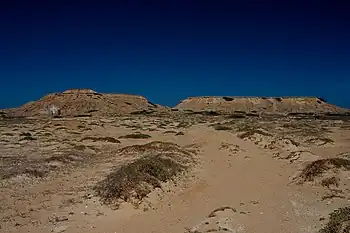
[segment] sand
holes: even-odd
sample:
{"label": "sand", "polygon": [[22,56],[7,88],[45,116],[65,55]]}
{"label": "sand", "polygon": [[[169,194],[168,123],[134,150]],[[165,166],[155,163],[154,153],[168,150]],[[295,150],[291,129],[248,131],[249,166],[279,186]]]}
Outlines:
{"label": "sand", "polygon": [[[289,118],[273,119],[250,118],[238,119],[230,119],[220,116],[190,116],[185,115],[173,117],[140,116],[105,118],[67,118],[39,120],[2,120],[0,150],[1,159],[0,220],[1,232],[45,232],[88,233],[92,232],[111,233],[128,233],[147,232],[151,233],[220,232],[274,233],[317,232],[326,225],[329,213],[338,208],[348,206],[350,198],[349,186],[350,182],[348,167],[330,167],[310,181],[302,182],[300,175],[305,166],[314,161],[326,158],[337,158],[348,159],[350,155],[350,123],[342,121],[293,120]],[[154,189],[138,204],[120,201],[118,206],[104,204],[94,191],[93,187],[115,169],[138,159],[143,153],[127,153],[120,149],[133,145],[143,145],[154,141],[175,143],[193,157],[186,172],[179,174],[172,180],[162,183],[162,187]],[[137,132],[152,136],[147,138],[129,139],[120,137]],[[322,185],[323,179],[334,177],[339,180],[339,185],[328,186]],[[216,130],[217,123],[228,127],[224,130]],[[107,136],[116,140],[104,140]]]}

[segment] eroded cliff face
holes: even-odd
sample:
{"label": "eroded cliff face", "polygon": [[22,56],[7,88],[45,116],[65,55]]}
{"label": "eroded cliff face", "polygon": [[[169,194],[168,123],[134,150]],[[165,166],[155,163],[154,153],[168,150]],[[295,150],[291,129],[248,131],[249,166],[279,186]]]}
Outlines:
{"label": "eroded cliff face", "polygon": [[128,114],[134,112],[162,108],[159,106],[151,103],[146,98],[142,96],[122,94],[107,94],[99,93],[89,89],[73,89],[62,92],[50,94],[37,101],[30,102],[17,108],[10,109],[7,111],[8,115],[15,116],[36,116],[47,115],[47,106],[52,105],[57,106],[60,110],[62,116],[79,116],[84,115],[111,116]]}
{"label": "eroded cliff face", "polygon": [[311,113],[309,112],[321,113],[328,112],[337,113],[345,111],[345,109],[339,107],[328,103],[321,98],[311,97],[215,97],[206,96],[202,97],[191,97],[184,100],[175,107],[176,109],[198,111],[213,111],[225,113],[232,113],[236,111],[253,112],[290,113],[295,112],[302,113]]}

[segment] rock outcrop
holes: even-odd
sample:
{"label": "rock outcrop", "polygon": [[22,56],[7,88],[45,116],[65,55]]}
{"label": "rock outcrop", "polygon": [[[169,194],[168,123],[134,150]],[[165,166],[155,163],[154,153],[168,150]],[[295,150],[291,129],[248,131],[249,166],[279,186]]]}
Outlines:
{"label": "rock outcrop", "polygon": [[311,97],[212,97],[208,97],[189,97],[178,104],[175,108],[176,109],[198,111],[212,111],[224,113],[232,113],[236,111],[253,112],[261,112],[284,113],[339,113],[344,112],[347,110],[328,103],[321,98]]}
{"label": "rock outcrop", "polygon": [[7,114],[11,116],[16,116],[35,117],[48,115],[47,108],[49,106],[57,106],[60,110],[60,116],[64,117],[71,116],[118,116],[140,111],[153,111],[162,109],[162,107],[152,103],[142,96],[122,94],[102,94],[89,89],[73,89],[58,93],[49,94],[37,101],[30,102],[17,108],[7,109]]}

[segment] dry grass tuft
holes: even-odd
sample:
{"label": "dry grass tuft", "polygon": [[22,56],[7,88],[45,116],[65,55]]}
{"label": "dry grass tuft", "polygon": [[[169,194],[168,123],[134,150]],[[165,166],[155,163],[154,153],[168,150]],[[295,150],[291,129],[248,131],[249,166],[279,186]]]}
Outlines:
{"label": "dry grass tuft", "polygon": [[350,206],[346,206],[335,210],[330,214],[330,218],[328,222],[325,227],[320,230],[319,233],[349,233],[350,231]]}
{"label": "dry grass tuft", "polygon": [[299,178],[301,179],[301,183],[307,182],[314,181],[315,177],[319,176],[326,171],[332,169],[341,169],[350,170],[350,160],[342,158],[329,158],[325,159],[322,159],[314,161],[306,166],[301,173]]}

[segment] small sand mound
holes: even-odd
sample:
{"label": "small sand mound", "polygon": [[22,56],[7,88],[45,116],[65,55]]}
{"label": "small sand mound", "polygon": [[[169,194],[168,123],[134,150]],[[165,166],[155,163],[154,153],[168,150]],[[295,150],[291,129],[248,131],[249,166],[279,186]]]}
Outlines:
{"label": "small sand mound", "polygon": [[101,198],[104,203],[111,203],[120,199],[126,201],[130,201],[130,199],[134,199],[141,200],[145,197],[155,188],[161,188],[161,182],[165,182],[169,180],[179,173],[185,170],[186,167],[168,158],[162,158],[157,155],[153,155],[140,158],[129,164],[123,166],[109,174],[106,178],[96,185],[94,189]]}
{"label": "small sand mound", "polygon": [[156,141],[145,144],[128,146],[119,150],[119,154],[124,155],[130,155],[136,158],[132,162],[117,168],[109,174],[108,174],[106,178],[98,183],[94,188],[103,203],[108,204],[117,203],[121,200],[133,203],[138,203],[151,192],[154,188],[161,188],[161,184],[175,178],[175,176],[189,168],[192,159],[192,154],[176,144]]}

